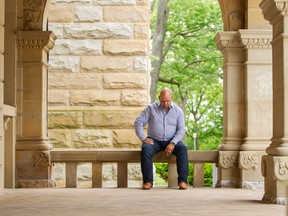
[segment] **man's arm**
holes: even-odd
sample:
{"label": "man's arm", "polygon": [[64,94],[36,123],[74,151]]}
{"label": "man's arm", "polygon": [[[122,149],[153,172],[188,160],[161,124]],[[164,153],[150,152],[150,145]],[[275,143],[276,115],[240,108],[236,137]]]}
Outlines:
{"label": "man's arm", "polygon": [[177,120],[177,130],[174,136],[171,141],[173,143],[176,145],[180,140],[184,137],[186,128],[185,127],[185,123],[184,114],[182,110],[183,109],[178,108],[180,112]]}
{"label": "man's arm", "polygon": [[144,110],[136,119],[134,123],[135,128],[135,132],[137,136],[141,141],[142,143],[146,138],[146,136],[144,132],[144,127],[147,123],[148,124],[150,113],[150,109],[148,105]]}

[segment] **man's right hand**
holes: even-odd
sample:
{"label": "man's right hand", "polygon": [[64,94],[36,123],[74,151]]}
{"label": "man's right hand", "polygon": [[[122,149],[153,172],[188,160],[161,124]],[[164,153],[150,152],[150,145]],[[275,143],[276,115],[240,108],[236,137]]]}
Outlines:
{"label": "man's right hand", "polygon": [[145,138],[147,139],[142,140],[142,144],[149,144],[153,145],[154,143],[153,139],[149,138]]}

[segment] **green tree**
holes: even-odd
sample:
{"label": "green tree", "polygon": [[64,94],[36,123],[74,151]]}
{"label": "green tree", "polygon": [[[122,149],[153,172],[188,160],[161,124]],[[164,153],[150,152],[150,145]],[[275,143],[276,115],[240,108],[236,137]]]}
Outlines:
{"label": "green tree", "polygon": [[[200,144],[196,149],[216,149],[222,135],[222,69],[221,71],[222,59],[221,54],[216,47],[214,39],[215,34],[222,30],[221,12],[217,1],[211,0],[174,0],[172,1],[162,0],[160,18],[158,13],[160,1],[154,11],[151,25],[153,38],[162,38],[164,40],[162,45],[157,47],[158,51],[156,56],[152,53],[152,71],[151,75],[152,83],[157,76],[157,87],[158,91],[164,87],[168,87],[172,89],[174,93],[174,102],[181,106],[185,113],[187,130],[186,135],[186,139],[189,149],[193,149],[193,133],[197,134],[197,143]],[[158,92],[152,95],[150,91],[150,96],[155,98]],[[162,29],[161,33],[159,37],[159,29]],[[154,73],[159,70],[157,75]],[[157,64],[157,68],[153,66]]]}

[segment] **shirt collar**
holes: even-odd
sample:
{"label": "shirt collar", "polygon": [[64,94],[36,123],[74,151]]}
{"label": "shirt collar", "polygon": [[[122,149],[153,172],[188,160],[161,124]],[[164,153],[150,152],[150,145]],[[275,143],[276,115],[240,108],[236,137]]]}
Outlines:
{"label": "shirt collar", "polygon": [[[172,101],[169,108],[174,108],[174,106],[175,106],[173,102]],[[161,104],[159,100],[157,103],[157,107],[160,108],[161,106]]]}

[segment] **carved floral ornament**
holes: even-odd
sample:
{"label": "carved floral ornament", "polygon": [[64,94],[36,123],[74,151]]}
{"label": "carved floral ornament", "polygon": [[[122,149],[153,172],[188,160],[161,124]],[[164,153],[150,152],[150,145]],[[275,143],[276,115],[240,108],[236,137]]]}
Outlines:
{"label": "carved floral ornament", "polygon": [[274,161],[274,171],[275,177],[279,180],[285,181],[288,180],[288,158],[286,157],[281,157],[283,158],[277,157]]}
{"label": "carved floral ornament", "polygon": [[235,167],[233,168],[237,167],[237,162],[238,154],[238,150],[237,152],[235,151],[223,151],[219,152],[219,163],[222,169],[223,168],[227,168],[225,169],[233,167]]}
{"label": "carved floral ornament", "polygon": [[43,167],[47,166],[51,166],[51,162],[50,155],[46,154],[48,153],[42,152],[35,152],[33,155],[34,166],[36,167],[40,166]]}
{"label": "carved floral ornament", "polygon": [[258,167],[258,156],[257,154],[241,152],[240,155],[240,168],[249,169],[254,168],[252,169],[257,169]]}

